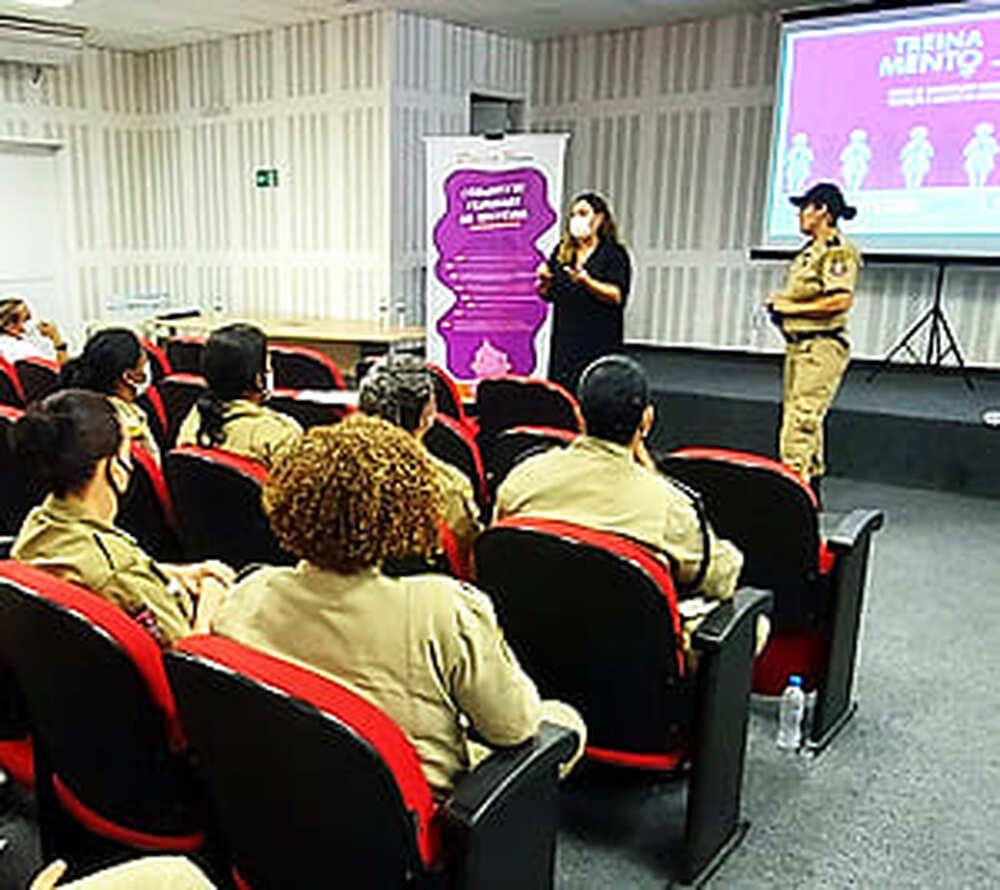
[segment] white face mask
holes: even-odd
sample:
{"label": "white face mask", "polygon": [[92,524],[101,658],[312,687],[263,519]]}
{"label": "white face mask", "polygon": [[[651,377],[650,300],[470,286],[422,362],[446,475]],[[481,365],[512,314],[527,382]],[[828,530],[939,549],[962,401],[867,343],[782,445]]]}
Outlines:
{"label": "white face mask", "polygon": [[137,398],[144,394],[150,385],[151,383],[151,375],[149,367],[147,366],[144,371],[143,376],[139,381],[131,380],[128,381],[135,393],[135,397]]}
{"label": "white face mask", "polygon": [[590,236],[593,216],[588,216],[573,215],[569,221],[569,229],[571,236],[577,239],[585,238]]}
{"label": "white face mask", "polygon": [[273,370],[266,370],[264,377],[264,394],[265,398],[269,398],[274,393],[274,374]]}

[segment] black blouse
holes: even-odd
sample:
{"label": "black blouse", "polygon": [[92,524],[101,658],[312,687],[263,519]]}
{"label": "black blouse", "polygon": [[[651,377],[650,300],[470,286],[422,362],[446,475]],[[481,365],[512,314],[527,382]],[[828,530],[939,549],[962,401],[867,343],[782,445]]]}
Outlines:
{"label": "black blouse", "polygon": [[623,315],[631,284],[631,262],[627,251],[619,244],[601,241],[583,265],[590,277],[602,283],[618,285],[623,300],[617,305],[599,297],[581,283],[573,283],[557,260],[558,246],[547,261],[553,277],[548,293],[543,298],[553,303],[554,309],[549,377],[574,389],[581,371],[592,361],[601,356],[621,351],[623,344]]}

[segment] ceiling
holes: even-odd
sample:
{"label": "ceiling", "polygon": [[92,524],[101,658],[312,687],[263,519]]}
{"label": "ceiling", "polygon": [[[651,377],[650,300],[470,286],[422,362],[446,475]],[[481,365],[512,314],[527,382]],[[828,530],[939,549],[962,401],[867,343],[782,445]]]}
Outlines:
{"label": "ceiling", "polygon": [[66,9],[50,9],[8,0],[0,0],[0,13],[86,26],[88,44],[123,50],[150,50],[291,24],[332,18],[347,12],[388,8],[407,9],[447,20],[524,37],[533,37],[639,26],[683,18],[705,17],[722,13],[800,6],[809,0],[605,0],[207,0],[78,0]]}

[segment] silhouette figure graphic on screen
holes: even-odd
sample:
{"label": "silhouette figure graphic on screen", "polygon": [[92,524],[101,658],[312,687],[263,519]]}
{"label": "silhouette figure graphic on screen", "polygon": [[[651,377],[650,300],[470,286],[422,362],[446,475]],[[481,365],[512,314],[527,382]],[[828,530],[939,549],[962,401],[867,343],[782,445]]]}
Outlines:
{"label": "silhouette figure graphic on screen", "polygon": [[814,155],[808,143],[808,136],[804,133],[797,133],[792,138],[785,160],[785,174],[787,190],[791,193],[796,194],[802,192],[810,176]]}
{"label": "silhouette figure graphic on screen", "polygon": [[856,191],[861,189],[870,169],[872,153],[868,140],[867,131],[860,129],[855,129],[850,133],[848,145],[843,149],[840,155],[842,177],[847,191]]}
{"label": "silhouette figure graphic on screen", "polygon": [[931,160],[934,155],[934,149],[928,138],[929,130],[924,126],[917,126],[911,129],[909,140],[900,152],[900,159],[904,181],[907,189],[917,189],[921,187],[925,178],[931,167]]}
{"label": "silhouette figure graphic on screen", "polygon": [[993,135],[995,126],[991,123],[984,122],[976,125],[973,137],[966,146],[964,150],[965,162],[964,166],[969,182],[970,187],[977,188],[984,187],[995,165],[995,158],[1000,150],[1000,146]]}

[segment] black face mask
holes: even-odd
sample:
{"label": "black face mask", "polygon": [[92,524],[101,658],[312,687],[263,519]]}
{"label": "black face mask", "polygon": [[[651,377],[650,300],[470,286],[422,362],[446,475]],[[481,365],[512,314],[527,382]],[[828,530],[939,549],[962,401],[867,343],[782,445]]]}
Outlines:
{"label": "black face mask", "polygon": [[[129,500],[134,492],[135,488],[133,483],[134,469],[131,467],[116,454],[110,459],[106,465],[105,472],[107,482],[115,493],[118,504],[118,509],[121,510]],[[119,489],[110,470],[112,461],[116,463],[126,471],[128,475],[128,480],[123,489]]]}

